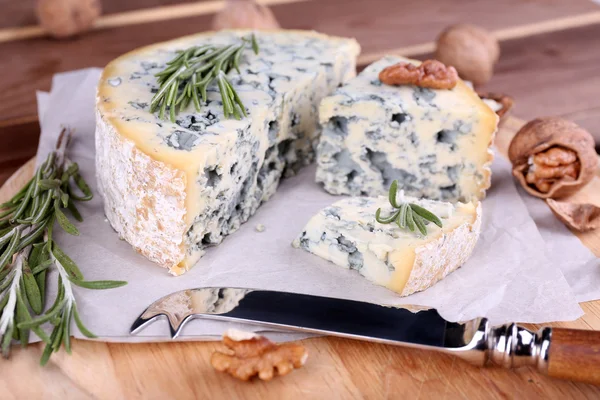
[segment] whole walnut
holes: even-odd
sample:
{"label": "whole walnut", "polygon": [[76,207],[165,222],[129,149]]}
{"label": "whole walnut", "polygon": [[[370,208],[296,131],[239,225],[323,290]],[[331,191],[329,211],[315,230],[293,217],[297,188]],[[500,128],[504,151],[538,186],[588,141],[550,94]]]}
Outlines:
{"label": "whole walnut", "polygon": [[253,0],[226,0],[224,8],[219,12],[215,16],[212,23],[213,30],[230,29],[278,29],[280,26],[271,10],[267,6],[257,3]]}
{"label": "whole walnut", "polygon": [[37,17],[42,27],[52,36],[58,38],[67,38],[86,31],[90,28],[101,13],[101,4],[99,0],[38,0],[36,11]]}
{"label": "whole walnut", "polygon": [[534,196],[542,198],[558,198],[570,195],[578,191],[594,178],[598,165],[598,156],[594,149],[595,145],[594,140],[590,133],[571,121],[556,117],[545,117],[533,119],[523,126],[516,134],[510,143],[508,155],[513,167],[513,174],[527,192]]}
{"label": "whole walnut", "polygon": [[461,78],[471,81],[477,86],[484,84],[492,78],[494,66],[498,61],[500,54],[500,48],[497,40],[491,33],[480,27],[467,24],[457,24],[449,27],[441,33],[437,39],[437,45],[435,54],[435,58],[447,65],[455,66]]}

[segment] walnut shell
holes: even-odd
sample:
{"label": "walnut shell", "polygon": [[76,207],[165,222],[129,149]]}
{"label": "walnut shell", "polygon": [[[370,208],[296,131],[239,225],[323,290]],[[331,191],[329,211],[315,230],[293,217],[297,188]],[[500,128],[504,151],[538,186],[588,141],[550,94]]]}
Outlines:
{"label": "walnut shell", "polygon": [[257,3],[253,0],[227,0],[223,9],[215,15],[212,24],[213,30],[230,29],[279,29],[280,26],[273,13],[267,6]]}
{"label": "walnut shell", "polygon": [[52,36],[58,38],[66,38],[88,30],[90,28],[101,13],[101,4],[99,0],[39,0],[37,4],[36,11],[37,17],[42,27]]}
{"label": "walnut shell", "polygon": [[499,59],[500,49],[497,39],[493,35],[493,34],[478,26],[466,24],[458,24],[449,27],[441,33],[437,39],[437,45],[435,54],[435,58],[447,65],[455,66],[461,78],[471,81],[477,86],[485,83],[491,79],[494,66]]}
{"label": "walnut shell", "polygon": [[[556,117],[536,118],[524,125],[513,138],[509,147],[508,155],[513,167],[513,174],[529,194],[542,198],[560,198],[575,193],[588,183],[594,177],[598,163],[598,157],[595,151],[594,139],[591,134],[573,122]],[[575,152],[580,166],[577,178],[569,180],[565,179],[554,182],[548,192],[543,193],[527,183],[526,174],[529,168],[530,157],[554,147],[564,148]]]}
{"label": "walnut shell", "polygon": [[572,229],[582,232],[589,231],[600,227],[600,207],[590,204],[579,204],[567,202],[561,202],[550,199],[546,199],[546,201],[552,211],[559,220]]}
{"label": "walnut shell", "polygon": [[510,111],[514,105],[514,99],[507,95],[498,93],[488,92],[487,93],[477,92],[480,98],[484,100],[491,100],[499,105],[501,108],[493,110],[498,115],[500,119],[499,124],[504,123],[507,118]]}

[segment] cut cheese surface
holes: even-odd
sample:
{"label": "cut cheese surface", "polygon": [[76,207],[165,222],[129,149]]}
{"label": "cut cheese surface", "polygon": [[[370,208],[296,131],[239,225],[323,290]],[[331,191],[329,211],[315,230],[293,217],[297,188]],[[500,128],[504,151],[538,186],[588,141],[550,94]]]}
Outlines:
{"label": "cut cheese surface", "polygon": [[393,212],[387,197],[357,197],[341,200],[322,210],[309,221],[294,245],[345,268],[355,270],[373,283],[386,287],[404,296],[426,289],[460,266],[470,257],[479,236],[481,221],[481,203],[451,203],[413,198],[400,194],[399,201],[418,204],[436,214],[442,221],[442,228],[430,223],[427,227],[428,234],[426,236],[401,228],[394,223],[382,224],[375,220],[375,214],[378,208],[382,208],[382,215],[387,216]]}
{"label": "cut cheese surface", "polygon": [[489,148],[497,128],[498,117],[479,97],[475,92],[461,81],[451,90],[435,90],[408,85],[400,86],[384,85],[378,78],[379,72],[387,66],[400,62],[420,62],[393,56],[388,56],[369,66],[356,77],[322,101],[320,107],[320,120],[323,130],[317,153],[318,170],[316,179],[332,194],[362,195],[375,196],[385,194],[394,178],[408,195],[446,201],[468,201],[483,198],[490,183],[492,154]]}
{"label": "cut cheese surface", "polygon": [[106,67],[99,83],[97,97],[96,157],[97,176],[108,219],[117,232],[142,254],[178,275],[184,272],[197,262],[207,247],[221,242],[225,236],[233,232],[255,212],[259,205],[273,195],[281,178],[290,175],[314,159],[314,149],[320,131],[318,123],[318,104],[322,98],[355,75],[355,62],[360,48],[354,40],[301,31],[276,31],[255,33],[261,51],[257,56],[249,49],[243,52],[239,74],[233,70],[228,77],[247,109],[248,117],[241,120],[226,119],[223,114],[221,98],[216,85],[209,87],[207,101],[197,113],[191,105],[179,113],[175,124],[149,112],[149,104],[158,87],[155,76],[178,51],[201,44],[228,45],[237,43],[250,31],[226,31],[191,36],[143,48],[118,58]]}

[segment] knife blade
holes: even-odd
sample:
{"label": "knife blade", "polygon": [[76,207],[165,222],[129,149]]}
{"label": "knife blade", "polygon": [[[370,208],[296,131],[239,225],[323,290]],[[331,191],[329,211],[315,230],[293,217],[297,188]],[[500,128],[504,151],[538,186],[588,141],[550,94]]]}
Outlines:
{"label": "knife blade", "polygon": [[[166,296],[154,302],[138,317],[131,327],[130,334],[135,334],[154,321],[165,317],[168,321],[171,336],[174,340],[181,332],[185,324],[191,320],[199,318],[248,323],[259,326],[335,336],[439,351],[455,355],[473,364],[483,366],[489,361],[508,368],[530,365],[536,367],[540,372],[561,378],[600,384],[600,332],[581,331],[546,327],[534,332],[513,323],[493,327],[485,317],[461,323],[447,321],[434,309],[417,306],[388,306],[351,300],[277,291],[218,287],[208,287],[179,291]],[[559,338],[552,341],[553,329]],[[551,363],[553,357],[561,362]],[[569,353],[574,353],[578,357],[569,357]]]}

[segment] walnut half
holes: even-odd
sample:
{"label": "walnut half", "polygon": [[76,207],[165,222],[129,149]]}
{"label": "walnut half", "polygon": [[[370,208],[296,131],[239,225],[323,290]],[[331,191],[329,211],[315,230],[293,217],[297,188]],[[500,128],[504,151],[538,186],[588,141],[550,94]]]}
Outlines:
{"label": "walnut half", "polygon": [[216,370],[228,373],[238,379],[246,381],[257,375],[261,380],[270,381],[276,373],[283,376],[289,373],[294,369],[302,367],[306,361],[308,354],[304,346],[292,343],[275,344],[265,337],[252,333],[234,330],[228,330],[223,336],[223,344],[231,351],[225,352],[216,350],[211,357],[211,364]]}
{"label": "walnut half", "polygon": [[439,61],[435,60],[426,60],[417,66],[409,62],[401,62],[387,67],[382,70],[379,75],[379,80],[383,83],[389,85],[413,85],[425,88],[440,89],[451,89],[455,87],[458,81],[458,73],[454,67],[445,65]]}
{"label": "walnut half", "polygon": [[513,174],[528,193],[541,198],[559,198],[575,193],[584,186],[594,177],[598,162],[598,158],[594,148],[594,140],[591,134],[574,123],[557,117],[547,117],[533,120],[524,125],[517,133],[511,142],[509,149],[509,158],[513,166]]}
{"label": "walnut half", "polygon": [[581,204],[558,201],[551,199],[546,199],[547,203],[555,215],[566,225],[570,228],[582,232],[600,228],[600,207],[592,204]]}

